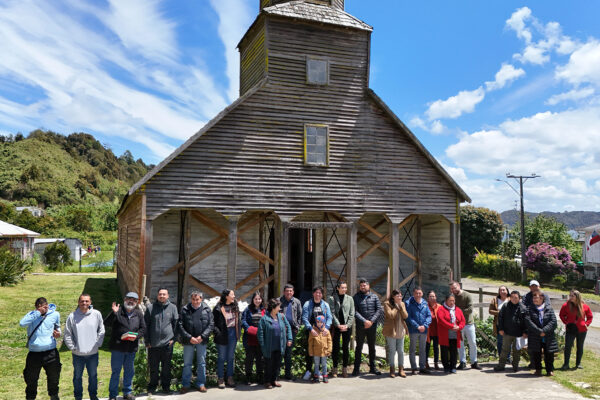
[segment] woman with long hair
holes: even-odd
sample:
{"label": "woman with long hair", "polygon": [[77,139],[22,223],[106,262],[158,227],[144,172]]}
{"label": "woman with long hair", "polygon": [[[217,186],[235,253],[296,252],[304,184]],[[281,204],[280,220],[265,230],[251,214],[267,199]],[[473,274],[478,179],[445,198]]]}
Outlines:
{"label": "woman with long hair", "polygon": [[[428,293],[427,298],[428,306],[430,310],[432,321],[429,327],[426,348],[426,353],[428,356],[432,344],[433,344],[434,366],[435,370],[439,370],[439,340],[437,330],[437,311],[440,306],[437,302],[437,299],[435,291],[431,290]],[[431,369],[427,360],[426,365],[426,369]]]}
{"label": "woman with long hair", "polygon": [[332,332],[333,347],[332,354],[333,368],[331,372],[332,377],[337,377],[337,371],[340,348],[340,337],[342,340],[342,375],[345,379],[348,375],[347,370],[349,363],[349,352],[350,338],[354,321],[355,308],[353,299],[350,295],[346,295],[347,291],[347,283],[339,281],[336,286],[336,290],[332,297],[331,295],[328,302],[332,313]]}
{"label": "woman with long hair", "polygon": [[263,377],[264,362],[257,338],[258,325],[260,320],[265,314],[264,302],[260,292],[256,291],[253,295],[249,304],[242,314],[241,319],[241,325],[244,330],[243,343],[245,350],[245,365],[246,381],[249,385],[252,381],[252,374],[253,364],[256,364],[256,374],[257,376],[256,383],[262,383]]}
{"label": "woman with long hair", "polygon": [[593,315],[588,305],[584,303],[580,292],[576,290],[571,290],[568,301],[562,305],[559,315],[561,320],[566,326],[564,358],[564,363],[561,369],[565,370],[569,369],[569,364],[571,351],[575,341],[577,341],[576,360],[576,368],[582,368],[581,363],[584,343],[588,327],[592,323]]}
{"label": "woman with long hair", "polygon": [[[234,291],[229,289],[224,289],[221,294],[220,299],[213,310],[214,322],[214,336],[218,351],[217,368],[218,388],[225,389],[225,380],[228,387],[235,387],[235,383],[233,378],[234,372],[234,361],[235,349],[241,332],[240,315],[238,304],[236,300]],[[227,370],[225,375],[225,362],[227,362]]]}
{"label": "woman with long hair", "polygon": [[385,318],[382,332],[386,339],[386,346],[388,358],[388,362],[390,366],[390,377],[395,377],[395,358],[397,353],[398,367],[398,375],[402,377],[406,377],[403,366],[404,356],[404,339],[408,331],[408,328],[405,321],[408,316],[405,304],[402,301],[402,294],[397,290],[392,290],[390,297],[383,303],[384,315]]}
{"label": "woman with long hair", "polygon": [[507,303],[510,300],[509,295],[510,292],[507,286],[501,285],[498,289],[498,295],[491,300],[489,307],[489,314],[494,317],[493,324],[493,333],[496,337],[497,341],[497,347],[498,355],[499,357],[502,351],[503,337],[498,331],[498,317],[501,307]]}
{"label": "woman with long hair", "polygon": [[281,360],[286,348],[292,346],[292,333],[290,325],[284,314],[280,312],[281,306],[281,302],[279,298],[273,298],[268,301],[266,314],[260,320],[257,333],[257,337],[265,362],[265,376],[264,380],[266,389],[271,389],[275,387],[281,387],[281,384],[277,382],[281,365]]}

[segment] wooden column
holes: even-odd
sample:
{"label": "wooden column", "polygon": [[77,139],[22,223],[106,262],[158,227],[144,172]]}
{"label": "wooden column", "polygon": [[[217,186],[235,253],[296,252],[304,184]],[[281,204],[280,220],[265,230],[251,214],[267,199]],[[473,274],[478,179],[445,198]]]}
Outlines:
{"label": "wooden column", "polygon": [[454,280],[459,279],[460,275],[460,254],[459,225],[454,223],[449,223],[450,245],[450,259],[451,273],[450,280]]}
{"label": "wooden column", "polygon": [[230,289],[235,288],[236,284],[236,277],[237,255],[237,240],[238,236],[237,225],[239,217],[235,216],[233,217],[229,217],[228,222],[229,226],[228,227],[228,257],[226,277],[226,287]]}
{"label": "wooden column", "polygon": [[[265,242],[265,235],[264,230],[265,224],[261,217],[261,221],[259,224],[259,251],[264,254],[266,253]],[[269,267],[262,261],[258,261],[259,275],[259,280],[265,279],[268,275],[267,268]],[[261,294],[263,297],[263,299],[268,298],[268,284],[263,286],[261,290]]]}
{"label": "wooden column", "polygon": [[389,250],[389,279],[388,283],[389,293],[394,289],[398,289],[399,279],[399,269],[400,259],[399,246],[400,242],[399,237],[399,223],[389,222],[390,241]]}
{"label": "wooden column", "polygon": [[355,222],[351,227],[347,228],[347,257],[346,276],[349,293],[350,295],[354,295],[357,291],[357,273],[358,275],[357,266],[357,239],[358,227]]}
{"label": "wooden column", "polygon": [[145,246],[144,269],[146,277],[146,286],[144,292],[146,292],[141,294],[142,296],[147,295],[150,299],[150,291],[152,287],[152,252],[153,230],[153,220],[146,220],[145,229]]}
{"label": "wooden column", "polygon": [[323,251],[324,247],[323,240],[323,235],[324,229],[314,229],[313,242],[313,280],[312,287],[319,283],[327,290],[327,278],[324,271],[323,262]]}
{"label": "wooden column", "polygon": [[289,223],[285,221],[277,221],[275,225],[275,238],[276,262],[274,278],[275,282],[274,288],[275,288],[274,296],[280,296],[282,293],[283,287],[289,280]]}
{"label": "wooden column", "polygon": [[417,220],[416,224],[417,232],[416,231],[417,239],[417,262],[416,260],[417,266],[417,274],[418,286],[422,286],[422,221],[420,216],[417,216]]}

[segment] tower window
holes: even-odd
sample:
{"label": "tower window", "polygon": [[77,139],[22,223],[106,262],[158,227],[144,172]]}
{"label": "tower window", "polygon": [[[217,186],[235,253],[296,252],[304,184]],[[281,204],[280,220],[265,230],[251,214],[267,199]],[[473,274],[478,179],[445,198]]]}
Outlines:
{"label": "tower window", "polygon": [[321,166],[327,166],[329,162],[328,152],[329,148],[329,143],[328,126],[317,124],[307,124],[304,129],[305,133],[304,142],[304,156],[306,165]]}
{"label": "tower window", "polygon": [[327,85],[329,82],[329,64],[327,60],[320,59],[308,58],[307,61],[307,83],[311,84],[322,85]]}

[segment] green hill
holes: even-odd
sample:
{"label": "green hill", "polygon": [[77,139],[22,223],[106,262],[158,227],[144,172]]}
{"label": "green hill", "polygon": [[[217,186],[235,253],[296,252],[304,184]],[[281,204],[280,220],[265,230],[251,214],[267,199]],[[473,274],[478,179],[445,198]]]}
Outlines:
{"label": "green hill", "polygon": [[146,165],[140,158],[136,162],[128,151],[120,157],[115,156],[111,150],[106,148],[91,135],[84,133],[73,133],[67,137],[53,132],[36,130],[30,133],[26,139],[21,136],[0,138],[0,198],[10,201],[18,205],[34,205],[45,208],[63,205],[74,205],[79,204],[98,205],[120,199],[132,184],[145,175],[151,166]]}

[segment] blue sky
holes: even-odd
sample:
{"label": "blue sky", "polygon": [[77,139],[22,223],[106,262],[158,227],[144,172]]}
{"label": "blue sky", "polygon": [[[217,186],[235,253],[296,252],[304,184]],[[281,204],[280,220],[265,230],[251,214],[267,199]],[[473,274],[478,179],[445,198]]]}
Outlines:
{"label": "blue sky", "polygon": [[[444,1],[346,0],[346,11],[373,26],[370,85],[402,119],[474,200],[473,204],[502,211],[514,207],[517,196],[505,183],[494,181],[509,172],[516,174],[537,173],[543,177],[526,183],[526,209],[531,211],[600,210],[600,2],[582,1],[472,1],[450,2]],[[149,163],[157,163],[238,96],[239,57],[235,46],[257,14],[259,0],[204,0],[54,1],[0,0],[0,134],[27,132],[40,127],[66,134],[80,130],[91,133],[118,155],[127,149]]]}

